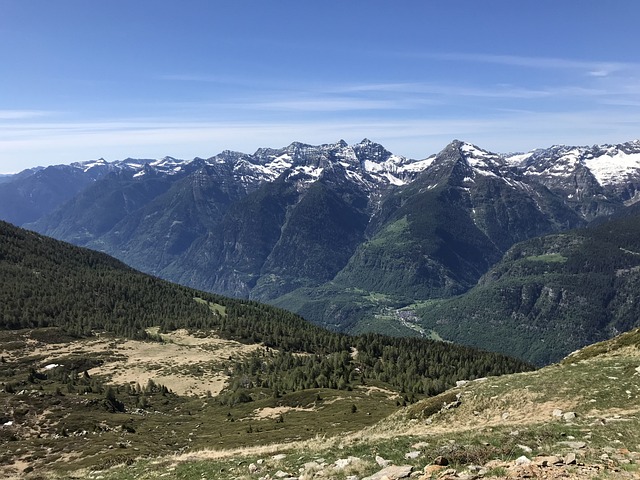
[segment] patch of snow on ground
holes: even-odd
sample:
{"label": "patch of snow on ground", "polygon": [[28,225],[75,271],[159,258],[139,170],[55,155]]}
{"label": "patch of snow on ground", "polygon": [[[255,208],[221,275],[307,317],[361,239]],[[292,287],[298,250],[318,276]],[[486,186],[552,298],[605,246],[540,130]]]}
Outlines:
{"label": "patch of snow on ground", "polygon": [[601,185],[608,185],[616,182],[631,174],[636,174],[640,173],[640,153],[627,154],[622,151],[618,151],[613,155],[606,155],[585,160],[585,164],[593,174]]}
{"label": "patch of snow on ground", "polygon": [[400,186],[400,185],[404,185],[407,183],[397,178],[391,174],[387,172],[385,172],[384,177],[388,180],[390,184]]}
{"label": "patch of snow on ground", "polygon": [[107,164],[106,160],[102,159],[97,159],[99,160],[84,162],[81,164],[84,172],[86,172],[90,169],[97,166],[107,165]]}
{"label": "patch of snow on ground", "polygon": [[297,172],[300,172],[305,174],[311,177],[315,180],[315,179],[319,178],[323,170],[323,168],[310,166],[301,166],[296,169]]}
{"label": "patch of snow on ground", "polygon": [[379,172],[384,170],[384,166],[383,165],[369,160],[365,160],[364,163],[364,167],[366,171],[371,172]]}
{"label": "patch of snow on ground", "polygon": [[529,153],[519,154],[510,155],[504,158],[507,165],[512,166],[520,166],[525,163],[527,159],[531,157],[533,154],[533,152],[527,152]]}
{"label": "patch of snow on ground", "polygon": [[400,166],[400,171],[411,173],[420,172],[425,170],[432,164],[436,157],[431,157],[429,158],[409,163]]}
{"label": "patch of snow on ground", "polygon": [[468,143],[464,143],[461,147],[461,150],[466,154],[468,154],[475,157],[476,156],[485,156],[488,152],[482,150],[473,145]]}
{"label": "patch of snow on ground", "polygon": [[[488,170],[487,170],[473,166],[473,171],[477,174],[490,177],[498,177],[498,175]],[[485,167],[485,165],[481,163],[480,165]]]}

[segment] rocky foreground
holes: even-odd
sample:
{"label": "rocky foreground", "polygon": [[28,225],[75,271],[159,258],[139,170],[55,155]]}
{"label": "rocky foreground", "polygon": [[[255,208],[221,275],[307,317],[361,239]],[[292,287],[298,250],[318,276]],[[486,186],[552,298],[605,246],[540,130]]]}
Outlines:
{"label": "rocky foreground", "polygon": [[282,463],[286,458],[286,454],[279,454],[250,464],[245,468],[250,477],[260,480],[304,480],[342,478],[346,480],[392,480],[408,478],[420,480],[473,480],[486,478],[499,479],[549,479],[640,478],[640,473],[625,470],[625,466],[634,466],[640,462],[640,452],[632,452],[625,448],[605,448],[597,463],[583,461],[587,445],[583,442],[568,440],[562,446],[570,448],[567,454],[555,455],[521,456],[512,461],[492,460],[482,465],[470,465],[453,468],[445,456],[438,456],[429,464],[422,468],[417,467],[409,462],[423,455],[419,449],[408,452],[405,456],[409,463],[402,465],[392,465],[388,460],[376,455],[376,462],[380,468],[375,474],[362,477],[349,473],[355,470],[360,470],[366,462],[362,458],[351,456],[339,459],[331,463],[322,458],[302,464],[295,473],[281,469]]}

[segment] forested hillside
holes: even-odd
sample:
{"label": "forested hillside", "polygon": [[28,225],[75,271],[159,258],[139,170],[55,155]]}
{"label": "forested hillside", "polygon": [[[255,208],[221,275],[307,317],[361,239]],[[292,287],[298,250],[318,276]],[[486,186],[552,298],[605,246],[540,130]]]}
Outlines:
{"label": "forested hillside", "polygon": [[517,244],[508,251],[503,260],[493,267],[469,293],[458,297],[428,304],[420,309],[423,325],[440,333],[443,337],[466,344],[480,346],[520,357],[539,364],[552,362],[585,345],[609,338],[640,325],[640,208],[633,206],[608,219],[602,219],[589,227],[537,238]]}
{"label": "forested hillside", "polygon": [[17,329],[56,326],[75,336],[88,336],[98,331],[107,331],[133,338],[146,339],[148,327],[160,326],[162,331],[184,328],[201,331],[213,331],[222,337],[269,347],[266,352],[261,350],[234,366],[233,372],[246,380],[232,383],[231,389],[267,388],[276,391],[290,391],[316,387],[345,389],[371,379],[382,382],[395,390],[417,395],[438,393],[460,379],[494,375],[528,368],[525,363],[496,354],[479,352],[474,349],[421,339],[402,339],[373,335],[352,337],[324,330],[287,311],[246,300],[236,300],[181,287],[135,271],[106,255],[67,244],[0,222],[0,328]]}

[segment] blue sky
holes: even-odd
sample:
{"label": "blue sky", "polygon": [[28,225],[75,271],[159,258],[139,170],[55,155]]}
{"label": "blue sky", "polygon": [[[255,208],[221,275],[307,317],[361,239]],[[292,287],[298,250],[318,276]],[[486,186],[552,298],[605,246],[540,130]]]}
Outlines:
{"label": "blue sky", "polygon": [[317,145],[343,139],[352,144],[366,137],[385,145],[391,152],[420,159],[440,150],[455,137],[496,152],[521,151],[558,144],[614,143],[640,138],[640,3],[635,0],[506,0],[393,1],[178,0],[0,0],[0,172],[14,172],[32,166],[105,158],[209,157],[227,148],[250,153],[261,147],[282,147],[296,140]]}

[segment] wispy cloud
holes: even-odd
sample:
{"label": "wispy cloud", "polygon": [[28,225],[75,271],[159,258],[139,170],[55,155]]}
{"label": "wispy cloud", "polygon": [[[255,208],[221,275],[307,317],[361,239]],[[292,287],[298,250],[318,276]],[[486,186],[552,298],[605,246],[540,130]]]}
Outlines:
{"label": "wispy cloud", "polygon": [[640,68],[640,64],[627,62],[589,61],[561,58],[508,55],[482,54],[454,53],[428,53],[416,55],[425,58],[456,61],[497,64],[502,65],[544,69],[577,69],[586,70],[590,75],[597,76],[606,76],[616,71]]}
{"label": "wispy cloud", "polygon": [[40,110],[4,110],[0,109],[0,120],[23,120],[42,117],[50,116],[55,114],[55,112]]}
{"label": "wispy cloud", "polygon": [[507,84],[497,84],[481,87],[459,85],[428,83],[391,83],[387,84],[367,84],[353,85],[344,87],[345,92],[383,93],[414,94],[422,94],[455,97],[499,98],[512,99],[534,99],[559,96],[565,97],[569,96],[592,97],[612,94],[612,92],[602,88],[593,88],[578,86],[543,86],[534,89]]}
{"label": "wispy cloud", "polygon": [[429,103],[434,103],[427,100],[379,99],[357,98],[324,98],[295,99],[291,100],[287,99],[263,102],[247,103],[243,105],[244,108],[274,110],[306,112],[338,112],[372,110],[385,110],[414,109]]}
{"label": "wispy cloud", "polygon": [[[632,111],[624,113],[593,110],[592,111],[547,113],[519,111],[504,111],[491,116],[406,119],[380,116],[376,118],[336,118],[331,121],[230,122],[226,121],[188,122],[178,120],[146,119],[81,123],[40,123],[26,127],[18,123],[0,131],[0,170],[10,158],[44,158],[50,163],[67,163],[101,156],[110,159],[131,157],[151,158],[169,155],[181,158],[206,157],[225,149],[251,151],[264,146],[280,147],[297,140],[314,144],[333,142],[343,138],[349,142],[355,142],[365,137],[379,141],[396,153],[416,158],[422,158],[438,151],[454,138],[467,140],[489,149],[504,151],[524,150],[559,143],[587,144],[629,140],[637,137],[638,115]],[[36,166],[29,162],[23,168]],[[18,170],[12,165],[11,171]]]}

